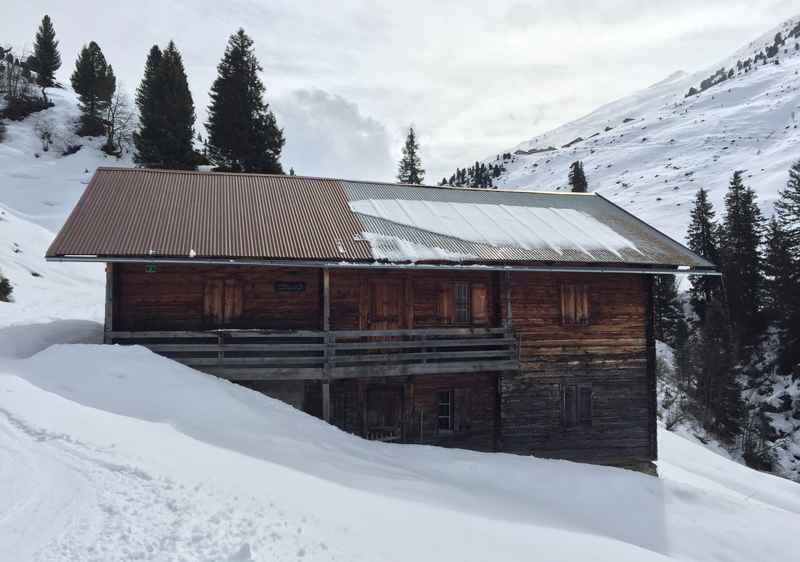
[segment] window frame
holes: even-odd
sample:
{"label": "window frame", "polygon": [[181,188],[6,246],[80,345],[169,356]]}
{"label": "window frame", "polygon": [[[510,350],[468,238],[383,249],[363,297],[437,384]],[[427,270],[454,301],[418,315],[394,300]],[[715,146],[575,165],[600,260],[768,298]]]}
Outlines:
{"label": "window frame", "polygon": [[[573,429],[583,427],[591,427],[592,423],[594,395],[591,383],[562,383],[560,386],[560,411],[561,425],[563,429]],[[583,399],[588,395],[588,401]]]}
{"label": "window frame", "polygon": [[[456,324],[472,324],[471,296],[471,283],[467,282],[455,282],[452,286],[453,312],[453,322]],[[463,301],[459,303],[459,293],[463,293]],[[463,313],[463,317],[460,317],[460,313]]]}
{"label": "window frame", "polygon": [[[452,433],[454,426],[454,402],[455,398],[453,389],[441,390],[436,393],[437,398],[436,405],[436,427],[438,433]],[[447,415],[442,415],[441,410],[443,405],[447,408]],[[446,427],[442,427],[442,420],[447,419]],[[443,404],[443,400],[446,396],[447,401]]]}

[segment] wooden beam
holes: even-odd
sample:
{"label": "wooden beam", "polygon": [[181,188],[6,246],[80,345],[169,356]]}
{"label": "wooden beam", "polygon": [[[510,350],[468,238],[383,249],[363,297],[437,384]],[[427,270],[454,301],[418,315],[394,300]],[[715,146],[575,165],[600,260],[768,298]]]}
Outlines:
{"label": "wooden beam", "polygon": [[512,287],[511,272],[507,270],[504,274],[505,309],[505,315],[503,319],[504,328],[511,328],[513,324],[512,319]]}
{"label": "wooden beam", "polygon": [[331,419],[330,384],[329,380],[330,376],[330,359],[333,352],[331,345],[334,341],[330,336],[330,269],[323,269],[323,330],[326,334],[324,354],[324,365],[323,369],[324,379],[322,382],[322,408],[323,420],[330,423]]}
{"label": "wooden beam", "polygon": [[114,264],[107,262],[105,270],[106,274],[105,295],[104,340],[105,344],[112,343],[112,337],[114,320],[114,316],[115,276]]}
{"label": "wooden beam", "polygon": [[657,439],[657,385],[655,339],[655,318],[654,309],[655,305],[654,284],[654,277],[649,275],[641,276],[646,300],[645,307],[645,326],[646,348],[646,366],[648,401],[648,423],[650,460],[657,460],[658,456]]}

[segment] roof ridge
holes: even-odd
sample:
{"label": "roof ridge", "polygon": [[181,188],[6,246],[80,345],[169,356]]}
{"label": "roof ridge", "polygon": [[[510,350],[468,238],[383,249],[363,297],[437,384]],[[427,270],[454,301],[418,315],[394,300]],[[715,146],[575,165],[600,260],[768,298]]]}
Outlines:
{"label": "roof ridge", "polygon": [[368,180],[357,180],[333,177],[302,175],[272,174],[257,172],[222,172],[207,170],[182,170],[136,167],[97,166],[97,171],[102,171],[173,174],[198,175],[236,176],[283,178],[291,178],[321,181],[330,181],[363,184],[368,185],[380,185],[396,187],[452,190],[457,191],[491,193],[491,192],[542,195],[573,196],[598,196],[595,192],[581,193],[548,191],[538,190],[514,189],[478,188],[447,186],[440,186],[424,184],[411,184],[395,182]]}

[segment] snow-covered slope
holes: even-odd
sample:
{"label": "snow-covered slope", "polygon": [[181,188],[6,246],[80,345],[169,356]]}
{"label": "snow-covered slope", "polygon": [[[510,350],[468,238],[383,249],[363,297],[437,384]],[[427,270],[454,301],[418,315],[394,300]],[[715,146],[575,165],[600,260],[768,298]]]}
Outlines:
{"label": "snow-covered slope", "polygon": [[[102,320],[102,295],[104,279],[102,265],[46,263],[43,257],[56,232],[64,222],[98,165],[131,166],[130,157],[117,158],[106,156],[99,148],[103,139],[79,138],[74,133],[79,113],[77,97],[71,91],[54,89],[48,93],[55,105],[51,108],[34,114],[20,122],[7,122],[5,140],[0,143],[0,272],[11,280],[14,303],[0,303],[0,329],[9,325],[65,319]],[[82,145],[77,152],[65,155],[69,148]],[[8,339],[0,343],[8,346]]]}
{"label": "snow-covered slope", "polygon": [[590,560],[636,561],[674,559],[744,561],[782,558],[800,548],[800,485],[755,472],[667,432],[660,432],[660,479],[622,470],[528,457],[366,442],[262,395],[190,369],[139,348],[71,345],[53,347],[31,358],[0,361],[0,560],[39,560],[365,560]]}
{"label": "snow-covered slope", "polygon": [[[496,182],[499,187],[514,188],[566,190],[568,166],[575,160],[582,160],[591,190],[598,191],[678,240],[684,238],[692,198],[699,187],[709,188],[714,205],[721,209],[724,192],[734,169],[746,169],[746,182],[758,192],[764,210],[769,214],[778,189],[785,184],[790,165],[800,157],[800,79],[800,51],[795,49],[796,38],[791,38],[767,64],[755,63],[749,71],[737,74],[737,61],[749,59],[772,43],[777,31],[786,37],[800,19],[793,18],[746,45],[727,59],[706,70],[690,75],[678,72],[644,90],[600,108],[586,116],[499,153],[512,153],[512,159],[505,162],[507,170]],[[696,95],[685,97],[688,91],[722,67],[734,70],[735,76]],[[497,162],[494,155],[486,162]]]}

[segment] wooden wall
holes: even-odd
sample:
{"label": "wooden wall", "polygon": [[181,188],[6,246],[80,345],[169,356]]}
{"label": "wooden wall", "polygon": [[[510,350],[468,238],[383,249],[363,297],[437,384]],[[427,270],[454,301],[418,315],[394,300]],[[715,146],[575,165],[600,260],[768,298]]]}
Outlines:
{"label": "wooden wall", "polygon": [[[501,447],[504,451],[611,464],[630,464],[655,458],[654,369],[650,355],[654,344],[647,328],[651,320],[649,278],[638,275],[613,275],[514,273],[512,279],[512,324],[520,340],[521,372],[502,376],[500,381],[501,423]],[[561,416],[561,385],[592,384],[592,424],[564,428]],[[584,326],[563,326],[560,295],[562,284],[587,284],[589,293],[589,324]]]}
{"label": "wooden wall", "polygon": [[[320,271],[307,268],[292,269],[236,266],[221,267],[176,265],[157,265],[154,272],[148,272],[144,264],[115,264],[116,273],[114,330],[196,330],[212,328],[204,318],[204,292],[209,279],[235,279],[240,283],[242,291],[242,316],[229,327],[276,329],[321,329],[321,304]],[[305,282],[305,290],[301,292],[277,292],[275,282]]]}

